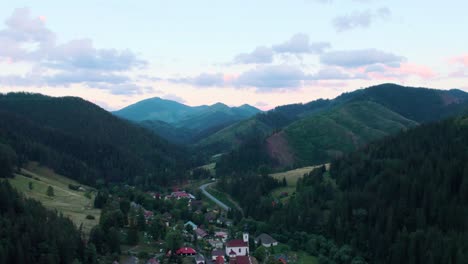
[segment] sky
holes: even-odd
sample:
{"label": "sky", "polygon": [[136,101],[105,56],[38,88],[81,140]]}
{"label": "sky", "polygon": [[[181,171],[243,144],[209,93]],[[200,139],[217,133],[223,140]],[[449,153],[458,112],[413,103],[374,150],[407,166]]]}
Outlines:
{"label": "sky", "polygon": [[468,37],[466,33],[468,1],[402,0],[253,0],[143,1],[120,0],[116,1],[86,0],[74,1],[17,0],[0,2],[0,92],[23,91],[59,96],[78,96],[97,104],[108,110],[116,110],[146,98],[157,97],[178,101],[190,105],[212,104],[220,101],[234,107],[247,103],[265,110],[284,104],[307,102],[320,98],[332,98],[342,93],[378,84],[391,82],[409,86],[449,89],[456,88],[468,91]]}

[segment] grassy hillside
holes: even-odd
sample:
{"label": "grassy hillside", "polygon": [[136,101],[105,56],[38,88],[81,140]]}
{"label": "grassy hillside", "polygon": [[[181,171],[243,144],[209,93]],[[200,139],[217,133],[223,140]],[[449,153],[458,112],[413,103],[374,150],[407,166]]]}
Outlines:
{"label": "grassy hillside", "polygon": [[[95,193],[94,189],[85,185],[81,185],[77,182],[58,174],[47,168],[39,166],[37,163],[30,163],[17,174],[12,178],[8,180],[12,186],[22,193],[26,195],[26,197],[34,199],[41,202],[46,208],[59,211],[65,216],[70,218],[77,227],[83,224],[83,231],[88,234],[92,227],[99,224],[100,210],[93,208],[93,204]],[[53,187],[55,196],[50,197],[46,194],[48,186]],[[80,191],[69,189],[69,184],[80,186],[84,189]],[[86,215],[92,215],[95,219],[86,219]],[[32,191],[29,187],[29,183],[32,183]],[[86,198],[85,194],[90,196]]]}
{"label": "grassy hillside", "polygon": [[343,154],[355,150],[369,142],[398,132],[417,125],[417,123],[402,116],[376,103],[368,101],[362,102],[352,102],[324,113],[308,117],[300,120],[292,124],[284,129],[285,134],[294,155],[297,164],[314,164],[326,162]]}

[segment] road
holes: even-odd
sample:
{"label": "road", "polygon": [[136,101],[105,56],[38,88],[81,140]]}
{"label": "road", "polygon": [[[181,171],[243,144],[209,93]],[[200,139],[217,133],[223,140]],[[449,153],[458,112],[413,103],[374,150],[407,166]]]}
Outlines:
{"label": "road", "polygon": [[204,184],[199,187],[203,194],[222,208],[227,211],[231,209],[231,208],[222,202],[212,195],[206,191],[206,187],[207,187],[215,183],[216,182],[212,182]]}

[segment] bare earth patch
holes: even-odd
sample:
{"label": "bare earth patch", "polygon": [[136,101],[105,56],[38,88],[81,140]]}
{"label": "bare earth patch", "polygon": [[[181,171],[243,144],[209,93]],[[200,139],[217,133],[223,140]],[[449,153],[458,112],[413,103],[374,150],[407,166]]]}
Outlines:
{"label": "bare earth patch", "polygon": [[276,133],[271,136],[266,140],[267,144],[267,150],[270,157],[274,159],[278,162],[280,166],[288,166],[293,165],[294,161],[294,156],[290,148],[287,140],[283,131]]}

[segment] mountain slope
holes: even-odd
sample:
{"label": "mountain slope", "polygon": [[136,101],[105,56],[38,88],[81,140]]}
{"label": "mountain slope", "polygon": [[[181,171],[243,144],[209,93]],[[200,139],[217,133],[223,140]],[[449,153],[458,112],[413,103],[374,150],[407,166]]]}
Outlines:
{"label": "mountain slope", "polygon": [[[212,153],[238,148],[235,155],[228,155],[219,163],[220,171],[228,171],[233,168],[243,171],[265,165],[281,168],[295,166],[306,166],[330,161],[343,154],[357,149],[372,141],[398,132],[418,124],[462,113],[468,109],[468,94],[459,90],[451,90],[447,91],[431,89],[406,87],[390,84],[384,84],[344,94],[332,100],[321,100],[302,105],[292,105],[258,115],[251,119],[231,126],[201,141],[199,147]],[[249,160],[250,165],[243,167],[238,164],[248,164],[243,158],[242,152],[252,153],[251,145],[244,143],[253,138],[264,138],[262,146],[257,148],[256,155],[263,158]],[[272,161],[265,163],[264,157],[265,151],[270,157]]]}
{"label": "mountain slope", "polygon": [[[458,114],[468,107],[468,94],[460,90],[441,90],[422,88],[407,87],[394,84],[383,84],[343,94],[331,100],[325,100],[321,99],[304,104],[295,104],[278,107],[273,110],[252,117],[253,120],[240,122],[221,130],[197,143],[198,148],[206,150],[211,153],[225,152],[238,147],[249,138],[261,136],[265,137],[269,136],[274,132],[282,129],[294,122],[306,117],[320,113],[345,104],[349,102],[367,101],[371,101],[381,105],[405,118],[412,120],[418,123],[439,120],[454,115]],[[259,131],[259,134],[252,134],[251,131]]]}
{"label": "mountain slope", "polygon": [[353,151],[369,142],[398,132],[417,125],[417,123],[402,116],[376,103],[367,101],[349,103],[327,112],[304,118],[292,124],[284,129],[285,136],[293,153],[296,158],[295,162],[299,165],[304,164],[316,164],[323,163],[342,155],[344,153]]}
{"label": "mountain slope", "polygon": [[156,97],[143,100],[136,103],[128,106],[120,110],[113,112],[116,115],[123,118],[134,121],[152,120],[156,120],[163,121],[169,123],[174,123],[178,121],[182,118],[193,113],[196,109],[174,101],[169,100],[165,100],[161,98]]}
{"label": "mountain slope", "polygon": [[353,92],[348,94],[354,98],[351,100],[368,100],[376,102],[401,115],[417,122],[425,122],[439,120],[452,115],[460,113],[467,105],[468,97],[468,93],[456,89],[448,90],[442,90],[423,88],[406,87],[394,84],[382,84]]}
{"label": "mountain slope", "polygon": [[71,97],[55,98],[37,94],[11,93],[6,95],[0,95],[0,143],[11,146],[16,152],[20,162],[24,162],[28,160],[37,161],[52,168],[61,174],[89,184],[94,184],[98,181],[116,181],[140,184],[166,183],[172,177],[183,176],[185,164],[182,151],[146,130],[114,116],[106,111],[93,104],[78,98]]}
{"label": "mountain slope", "polygon": [[330,100],[326,100],[321,99],[305,104],[294,104],[276,107],[275,109],[262,113],[256,115],[247,120],[243,120],[225,128],[201,140],[195,144],[196,148],[212,154],[229,151],[238,147],[252,138],[263,138],[268,136],[276,130],[280,129],[304,116],[326,110],[333,106],[335,104]]}
{"label": "mountain slope", "polygon": [[160,136],[173,142],[181,144],[186,144],[194,142],[238,121],[248,118],[262,111],[249,105],[244,105],[237,107],[230,107],[221,103],[217,103],[210,106],[205,105],[192,107],[176,102],[159,98],[151,98],[133,104],[118,111],[114,112],[115,115],[136,122],[140,122],[143,126],[148,128]]}
{"label": "mountain slope", "polygon": [[332,163],[329,172],[316,171],[306,176],[298,184],[296,194],[285,207],[272,215],[270,222],[272,226],[294,227],[294,231],[319,232],[341,244],[347,244],[361,251],[369,263],[465,263],[468,258],[468,163],[468,115],[432,124],[425,124],[398,135],[376,142],[357,152],[348,155]]}

